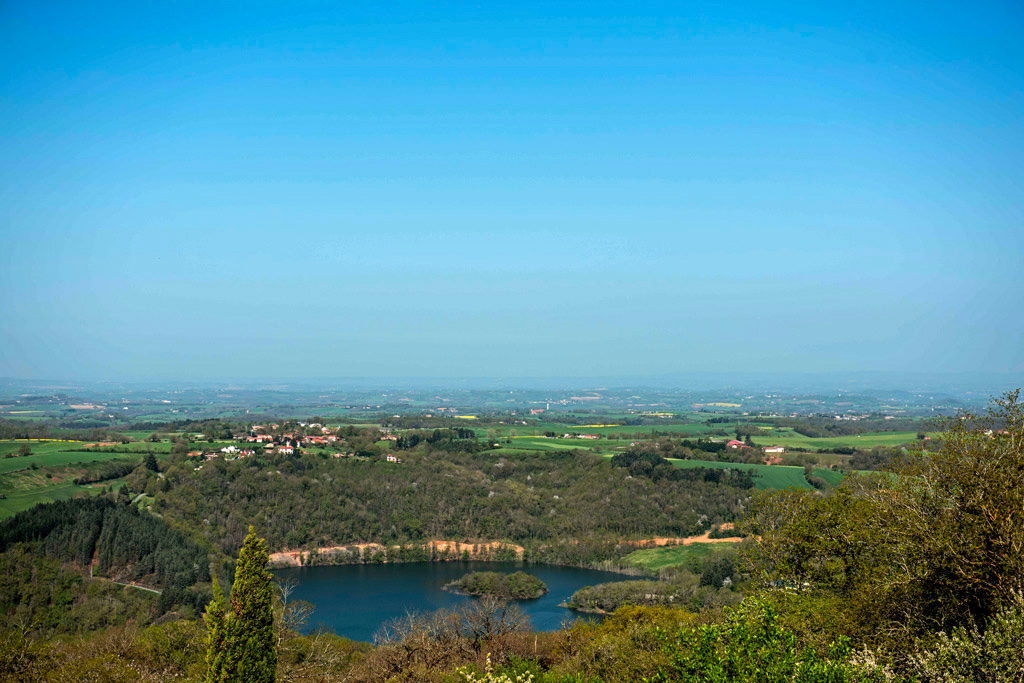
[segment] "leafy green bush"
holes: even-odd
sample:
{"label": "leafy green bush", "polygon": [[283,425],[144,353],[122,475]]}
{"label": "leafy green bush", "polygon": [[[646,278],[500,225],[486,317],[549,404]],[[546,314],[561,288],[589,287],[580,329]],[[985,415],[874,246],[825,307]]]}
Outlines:
{"label": "leafy green bush", "polygon": [[673,631],[657,628],[657,637],[668,663],[646,679],[650,683],[732,681],[827,683],[879,680],[867,670],[850,662],[851,651],[847,641],[841,638],[831,645],[824,657],[812,649],[800,646],[794,633],[780,626],[771,604],[748,598],[739,608],[728,612],[725,622],[694,627],[682,626]]}

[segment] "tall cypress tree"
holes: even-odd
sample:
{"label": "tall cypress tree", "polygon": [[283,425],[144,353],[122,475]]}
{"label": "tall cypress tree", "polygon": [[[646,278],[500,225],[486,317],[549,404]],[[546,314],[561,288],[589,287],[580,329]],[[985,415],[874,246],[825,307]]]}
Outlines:
{"label": "tall cypress tree", "polygon": [[269,557],[264,540],[256,536],[254,529],[251,525],[240,552],[230,596],[231,613],[226,620],[222,682],[271,683],[275,680],[277,658],[274,625],[272,577],[265,569]]}
{"label": "tall cypress tree", "polygon": [[213,599],[207,608],[204,618],[207,627],[206,654],[207,673],[204,683],[222,683],[225,653],[225,638],[226,618],[224,598],[219,583],[214,575],[213,580]]}

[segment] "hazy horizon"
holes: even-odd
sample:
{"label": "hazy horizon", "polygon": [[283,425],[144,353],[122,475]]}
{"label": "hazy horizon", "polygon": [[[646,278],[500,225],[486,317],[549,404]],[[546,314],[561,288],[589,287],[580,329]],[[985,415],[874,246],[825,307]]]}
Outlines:
{"label": "hazy horizon", "polygon": [[0,200],[1,376],[28,379],[330,377],[642,378],[691,373],[906,373],[1020,376],[1024,371],[1024,41],[1024,10],[1018,2],[936,3],[920,8],[875,2],[840,8],[814,3],[568,4],[524,3],[463,7],[399,3],[377,8],[309,3],[158,7],[7,2],[0,6]]}
{"label": "hazy horizon", "polygon": [[9,387],[32,388],[52,390],[113,390],[122,388],[133,391],[152,391],[189,389],[210,390],[276,390],[301,392],[340,391],[425,391],[473,390],[596,391],[646,390],[676,392],[710,392],[721,391],[780,392],[789,394],[816,393],[866,393],[891,391],[901,393],[973,394],[990,397],[1024,386],[1024,373],[908,373],[904,372],[818,373],[737,373],[695,372],[640,376],[571,377],[435,377],[366,376],[344,377],[240,377],[140,378],[134,377],[83,379],[57,378],[25,379],[0,376],[0,392]]}

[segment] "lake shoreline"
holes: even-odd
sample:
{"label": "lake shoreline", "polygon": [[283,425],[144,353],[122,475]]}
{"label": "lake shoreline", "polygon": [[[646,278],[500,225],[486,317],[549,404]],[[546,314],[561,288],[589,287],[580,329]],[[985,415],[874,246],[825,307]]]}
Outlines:
{"label": "lake shoreline", "polygon": [[[472,543],[443,540],[436,540],[421,544],[400,544],[386,545],[374,542],[362,542],[304,550],[285,550],[270,554],[268,566],[273,569],[325,566],[399,564],[422,562],[521,562],[524,566],[541,565],[588,569],[641,577],[658,576],[656,572],[639,567],[619,565],[615,560],[605,560],[584,564],[579,564],[551,561],[534,561],[527,558],[526,549],[521,545],[497,540]],[[684,537],[661,537],[619,541],[625,554],[634,550],[699,543],[737,543],[743,540],[739,537],[711,538],[709,531],[699,535]]]}
{"label": "lake shoreline", "polygon": [[[524,569],[519,562],[423,562],[407,563],[296,567],[274,570],[275,580],[294,583],[292,599],[308,601],[315,607],[305,628],[310,632],[321,627],[340,636],[371,643],[385,623],[409,614],[429,614],[441,609],[457,610],[480,598],[445,590],[445,586],[471,572],[513,573]],[[631,578],[618,573],[574,567],[536,564],[528,570],[545,584],[549,592],[536,599],[514,600],[514,604],[529,618],[532,628],[541,631],[555,631],[568,621],[586,618],[600,619],[598,615],[587,615],[559,606],[581,588]]]}

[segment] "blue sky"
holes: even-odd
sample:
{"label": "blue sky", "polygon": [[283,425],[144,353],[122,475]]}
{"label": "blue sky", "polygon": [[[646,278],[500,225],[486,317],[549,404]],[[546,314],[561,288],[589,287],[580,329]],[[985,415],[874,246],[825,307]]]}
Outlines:
{"label": "blue sky", "polygon": [[0,376],[28,378],[206,378],[382,376],[601,377],[686,372],[1023,372],[1024,352],[1024,10],[1019,3],[711,3],[238,3],[4,3],[0,12]]}

